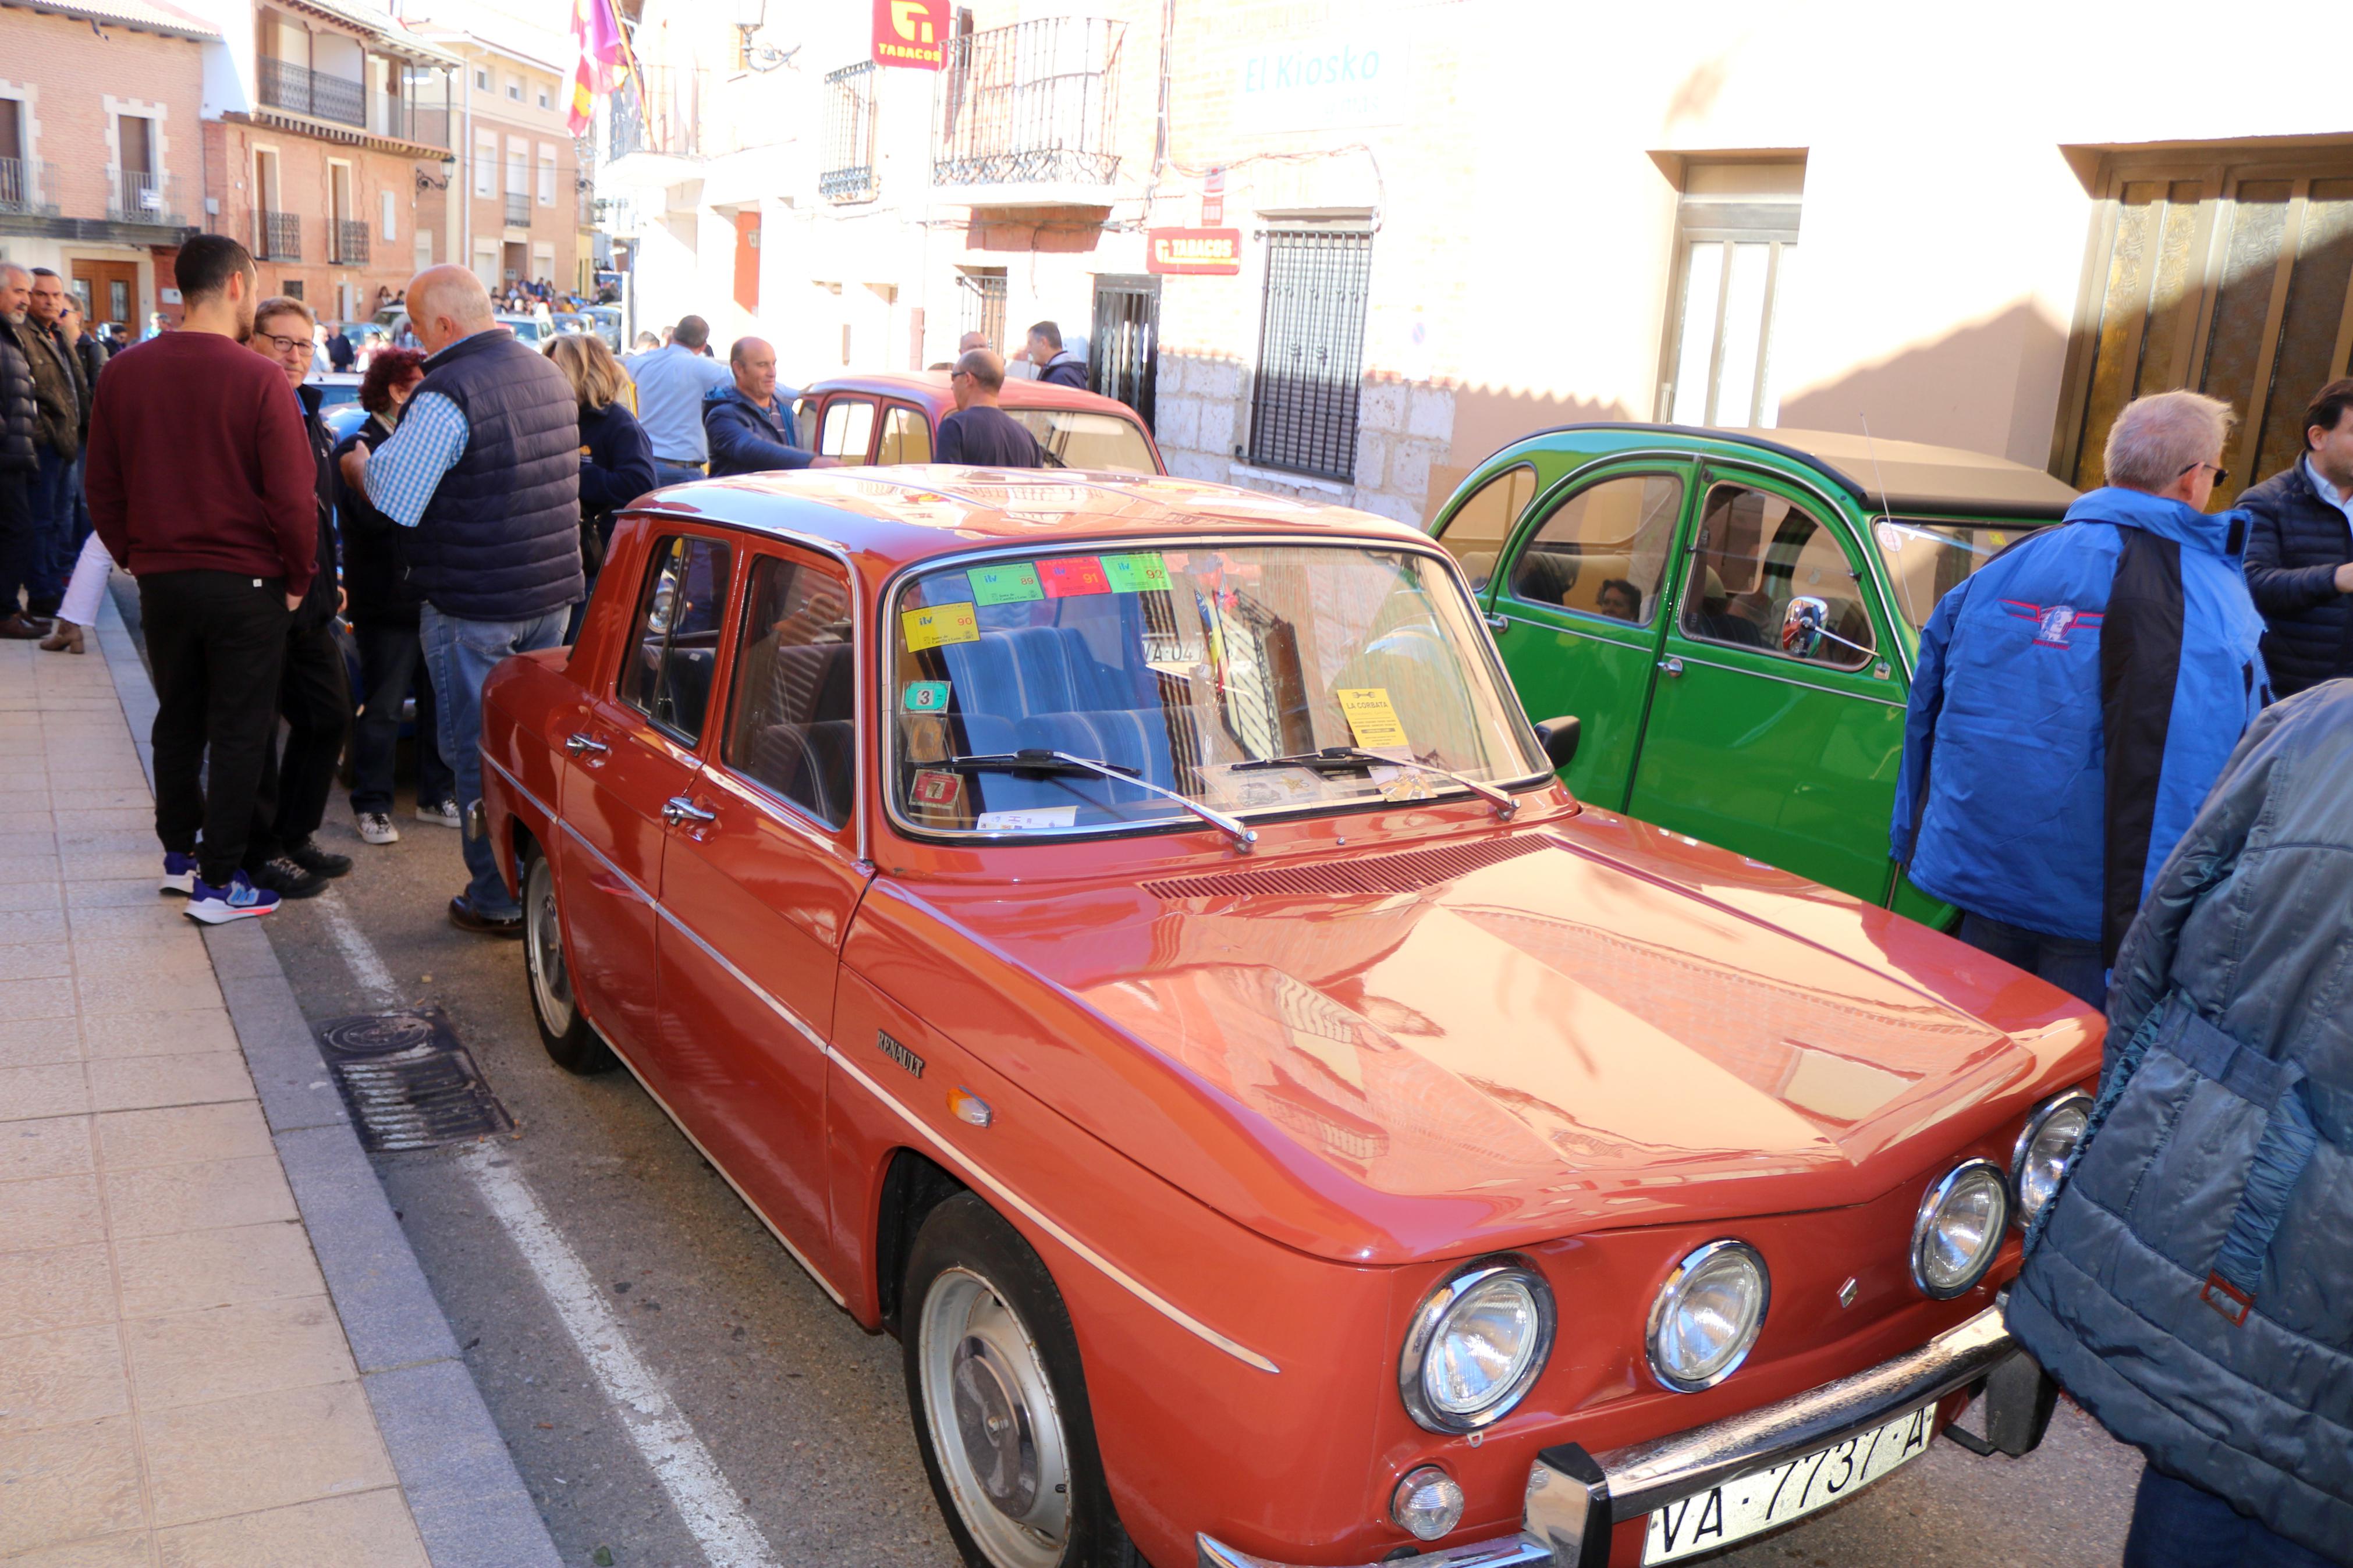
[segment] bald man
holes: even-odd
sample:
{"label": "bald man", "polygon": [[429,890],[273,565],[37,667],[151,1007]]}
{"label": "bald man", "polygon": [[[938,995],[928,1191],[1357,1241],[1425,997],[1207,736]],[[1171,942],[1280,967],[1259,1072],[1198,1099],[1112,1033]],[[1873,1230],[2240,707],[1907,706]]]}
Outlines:
{"label": "bald man", "polygon": [[993,346],[986,333],[976,331],[964,333],[960,338],[957,350],[959,356],[976,350],[993,350]]}
{"label": "bald man", "polygon": [[505,885],[492,846],[473,833],[471,805],[480,796],[480,692],[491,667],[511,655],[557,647],[586,585],[578,540],[578,399],[562,370],[496,322],[485,286],[466,268],[441,265],[417,274],[406,293],[412,327],[429,357],[396,433],[375,455],[362,442],[343,458],[345,482],[364,490],[377,510],[407,531],[401,549],[413,584],[424,595],[419,629],[436,696],[441,752],[456,771],[468,887],[449,903],[449,921],[462,931],[502,937],[522,936],[522,910]]}
{"label": "bald man", "polygon": [[792,403],[799,395],[795,389],[778,387],[775,350],[765,340],[749,336],[736,340],[730,353],[731,382],[712,388],[702,402],[702,414],[709,452],[709,473],[713,477],[802,468],[839,466],[836,458],[818,457],[800,447]]}
{"label": "bald man", "polygon": [[936,461],[991,468],[1043,468],[1048,458],[1029,429],[997,407],[1005,374],[1003,361],[984,347],[963,353],[950,375],[958,411],[941,421]]}

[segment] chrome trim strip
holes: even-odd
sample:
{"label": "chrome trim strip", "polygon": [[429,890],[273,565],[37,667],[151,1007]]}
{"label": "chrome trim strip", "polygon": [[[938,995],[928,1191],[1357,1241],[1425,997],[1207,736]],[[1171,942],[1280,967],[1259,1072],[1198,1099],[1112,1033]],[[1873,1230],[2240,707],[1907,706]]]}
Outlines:
{"label": "chrome trim strip", "polygon": [[[1683,657],[1687,664],[1797,686],[1806,690],[1874,703],[1901,710],[1907,705],[1890,697],[1883,698],[1866,692],[1848,692],[1793,677],[1756,670],[1741,666],[1722,663],[1716,660],[1684,653]],[[1709,646],[1684,638],[1684,646],[1697,647]],[[1835,671],[1849,677],[1863,674],[1860,671]]]}
{"label": "chrome trim strip", "polygon": [[481,757],[482,763],[500,774],[524,800],[528,802],[549,822],[557,822],[561,820],[556,812],[522,784],[513,773],[485,752]]}
{"label": "chrome trim strip", "polygon": [[[1408,1560],[1415,1568],[1550,1568],[1555,1560],[1549,1547],[1523,1534],[1466,1545],[1422,1552]],[[1205,1533],[1196,1535],[1197,1568],[1288,1568],[1287,1564],[1238,1550]],[[1356,1568],[1388,1568],[1392,1560],[1386,1558]]]}

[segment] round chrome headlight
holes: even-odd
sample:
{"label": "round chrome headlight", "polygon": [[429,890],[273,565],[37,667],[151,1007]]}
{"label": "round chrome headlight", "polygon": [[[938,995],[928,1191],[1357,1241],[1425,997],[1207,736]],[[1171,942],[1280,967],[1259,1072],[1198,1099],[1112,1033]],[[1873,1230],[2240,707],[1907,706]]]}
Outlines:
{"label": "round chrome headlight", "polygon": [[1943,1300],[1960,1295],[1977,1284],[1989,1268],[2002,1240],[2009,1212],[2008,1185],[2000,1170],[1988,1160],[1966,1161],[1930,1186],[1921,1201],[1912,1243],[1912,1273],[1915,1285],[1931,1299]]}
{"label": "round chrome headlight", "polygon": [[1409,1414],[1427,1430],[1450,1433],[1471,1431],[1498,1420],[1519,1403],[1546,1364],[1555,1334],[1555,1307],[1549,1288],[1536,1268],[1514,1256],[1499,1255],[1477,1259],[1459,1269],[1425,1297],[1411,1323],[1398,1363],[1398,1389]]}
{"label": "round chrome headlight", "polygon": [[2016,1143],[2010,1167],[2011,1189],[2021,1224],[2031,1224],[2056,1193],[2067,1163],[2085,1131],[2093,1103],[2091,1097],[2080,1090],[2070,1090],[2043,1102],[2030,1117]]}
{"label": "round chrome headlight", "polygon": [[1662,1385],[1676,1392],[1695,1392],[1717,1384],[1738,1368],[1756,1342],[1769,1305],[1770,1278],[1761,1256],[1746,1242],[1719,1238],[1685,1256],[1667,1279],[1652,1305],[1646,1343],[1651,1371]]}

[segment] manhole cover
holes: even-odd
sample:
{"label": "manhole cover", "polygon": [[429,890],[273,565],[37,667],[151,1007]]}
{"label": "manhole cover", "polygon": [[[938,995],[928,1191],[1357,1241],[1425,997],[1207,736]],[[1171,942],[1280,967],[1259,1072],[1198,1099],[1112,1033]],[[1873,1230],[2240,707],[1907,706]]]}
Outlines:
{"label": "manhole cover", "polygon": [[513,1131],[513,1120],[495,1098],[439,1008],[421,1008],[404,1012],[343,1018],[319,1025],[317,1033],[340,1090],[369,1152],[395,1152],[419,1149]]}

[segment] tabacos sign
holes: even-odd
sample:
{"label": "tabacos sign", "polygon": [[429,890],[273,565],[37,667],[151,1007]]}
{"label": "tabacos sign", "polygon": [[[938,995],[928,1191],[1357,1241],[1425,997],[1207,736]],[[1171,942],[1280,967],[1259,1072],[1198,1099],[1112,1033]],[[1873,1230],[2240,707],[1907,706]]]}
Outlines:
{"label": "tabacos sign", "polygon": [[1155,228],[1148,231],[1147,271],[1155,274],[1232,276],[1240,273],[1240,232],[1233,228]]}
{"label": "tabacos sign", "polygon": [[950,0],[874,0],[872,58],[879,66],[938,70],[944,64],[945,43],[951,33]]}

